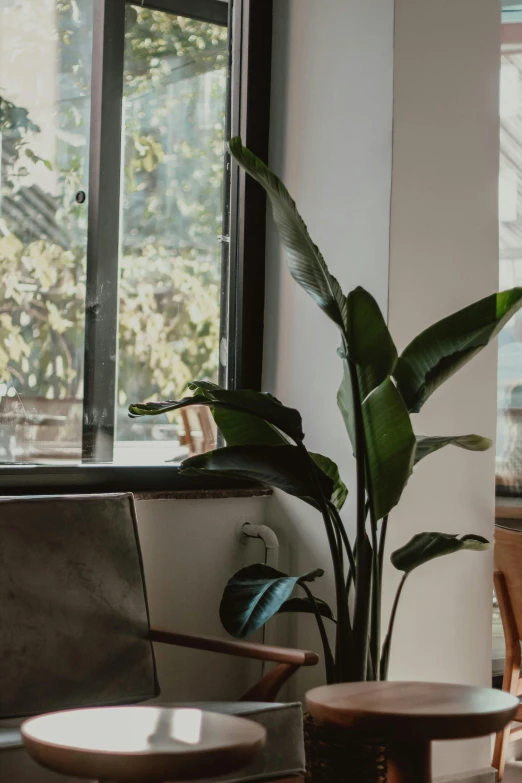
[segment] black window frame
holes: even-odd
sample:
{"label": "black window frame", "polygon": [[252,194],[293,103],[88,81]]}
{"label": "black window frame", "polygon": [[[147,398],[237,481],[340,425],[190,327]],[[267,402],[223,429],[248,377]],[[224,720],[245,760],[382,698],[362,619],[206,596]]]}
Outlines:
{"label": "black window frame", "polygon": [[[245,482],[220,478],[183,476],[177,466],[118,466],[107,462],[111,457],[115,423],[115,407],[107,409],[107,399],[115,399],[117,327],[117,294],[119,254],[119,207],[125,3],[129,3],[223,25],[229,28],[226,138],[241,134],[244,143],[265,161],[268,156],[271,72],[272,0],[171,0],[94,0],[93,59],[91,98],[85,338],[84,422],[81,464],[61,466],[20,464],[0,466],[0,495],[12,494],[105,491],[149,491],[245,488]],[[220,369],[220,382],[230,388],[261,389],[264,309],[266,197],[262,188],[244,174],[226,152],[225,169],[220,342],[225,341],[228,356],[226,367]],[[106,409],[102,420],[95,420],[90,411]],[[99,372],[112,365],[112,372]]]}

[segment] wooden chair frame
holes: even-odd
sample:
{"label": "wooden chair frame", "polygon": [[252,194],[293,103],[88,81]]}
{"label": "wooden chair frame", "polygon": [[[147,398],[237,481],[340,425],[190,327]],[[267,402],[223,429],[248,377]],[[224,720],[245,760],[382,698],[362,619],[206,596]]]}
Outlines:
{"label": "wooden chair frame", "polygon": [[152,627],[149,634],[149,639],[154,642],[231,655],[274,663],[278,664],[266,674],[238,700],[243,701],[274,702],[281,688],[293,674],[302,666],[316,665],[319,660],[318,655],[314,652],[247,642],[221,639],[196,635],[191,635]]}
{"label": "wooden chair frame", "polygon": [[[494,582],[504,633],[506,649],[502,690],[517,697],[522,695],[521,660],[521,644],[504,574],[497,570],[494,574]],[[495,744],[492,764],[498,771],[498,782],[503,778],[509,742],[522,738],[522,726],[514,727],[509,723],[506,728],[497,734]],[[522,704],[514,716],[514,721],[522,721]]]}
{"label": "wooden chair frame", "polygon": [[[294,673],[302,666],[316,665],[319,660],[318,655],[314,652],[233,640],[227,640],[210,637],[174,632],[158,628],[151,628],[148,637],[150,641],[200,650],[231,655],[251,659],[276,663],[275,667],[266,674],[238,700],[241,701],[264,702],[274,702],[280,689]],[[304,778],[300,777],[289,779],[280,779],[274,783],[304,783]],[[98,783],[107,783],[102,780]]]}

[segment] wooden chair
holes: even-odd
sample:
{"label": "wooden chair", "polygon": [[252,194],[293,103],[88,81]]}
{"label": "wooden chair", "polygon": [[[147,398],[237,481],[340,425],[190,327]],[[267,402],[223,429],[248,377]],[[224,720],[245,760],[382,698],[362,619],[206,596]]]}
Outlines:
{"label": "wooden chair", "polygon": [[[0,499],[0,721],[68,709],[140,703],[159,695],[153,642],[273,662],[277,665],[245,693],[240,703],[212,704],[211,710],[250,717],[262,723],[268,731],[267,747],[244,778],[255,776],[256,780],[284,778],[304,772],[301,705],[272,705],[280,688],[299,667],[318,663],[318,656],[312,652],[188,634],[150,625],[133,498],[130,494],[103,495]],[[10,767],[9,756],[13,748],[21,747],[21,737],[10,727],[0,732],[0,783],[32,779],[28,770]],[[285,762],[278,744],[276,756],[270,756],[281,736],[292,743]]]}
{"label": "wooden chair", "polygon": [[[502,690],[518,697],[522,694],[521,673],[522,605],[522,530],[504,527],[497,524],[495,531],[495,564],[494,583],[503,626],[506,649]],[[502,780],[509,742],[522,738],[522,726],[514,727],[508,725],[502,732],[497,733],[492,764],[498,771],[498,781]],[[522,721],[522,704],[515,715],[514,721]]]}
{"label": "wooden chair", "polygon": [[207,406],[194,406],[180,409],[181,418],[183,423],[183,432],[179,432],[179,443],[188,447],[188,457],[208,451],[216,447],[217,439],[217,428],[213,418]]}

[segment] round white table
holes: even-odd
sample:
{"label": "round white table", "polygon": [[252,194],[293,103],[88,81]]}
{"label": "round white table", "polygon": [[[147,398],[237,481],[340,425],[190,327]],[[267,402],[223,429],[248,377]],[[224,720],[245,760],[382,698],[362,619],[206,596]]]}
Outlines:
{"label": "round white table", "polygon": [[155,783],[217,777],[246,767],[264,746],[266,737],[265,729],[255,722],[239,717],[208,712],[193,708],[170,709],[153,706],[92,708],[57,712],[28,719],[23,724],[21,729],[25,747],[32,758],[40,764],[59,773],[92,780],[137,783]]}

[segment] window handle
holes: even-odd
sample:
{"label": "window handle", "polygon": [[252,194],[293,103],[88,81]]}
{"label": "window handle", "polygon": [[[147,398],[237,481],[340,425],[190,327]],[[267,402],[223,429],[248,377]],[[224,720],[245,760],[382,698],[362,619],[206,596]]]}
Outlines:
{"label": "window handle", "polygon": [[226,235],[218,235],[217,239],[221,244],[225,243],[229,244],[230,242],[230,236]]}

